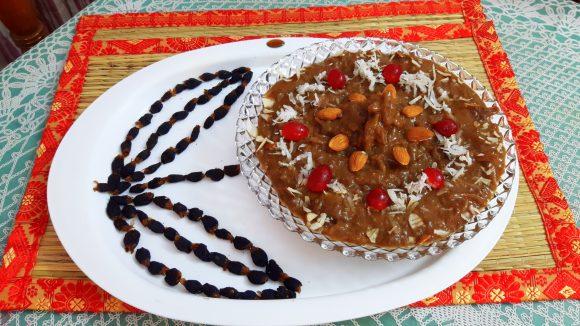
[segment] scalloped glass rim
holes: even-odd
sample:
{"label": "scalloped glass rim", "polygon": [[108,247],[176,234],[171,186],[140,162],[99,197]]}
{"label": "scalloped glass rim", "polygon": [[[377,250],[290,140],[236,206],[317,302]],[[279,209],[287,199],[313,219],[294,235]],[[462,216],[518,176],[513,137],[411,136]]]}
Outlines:
{"label": "scalloped glass rim", "polygon": [[318,243],[322,249],[339,251],[347,257],[359,256],[369,260],[385,259],[389,261],[396,261],[402,258],[414,260],[427,255],[437,255],[445,251],[456,247],[465,241],[473,238],[476,234],[487,226],[500,211],[512,187],[516,165],[516,152],[511,130],[506,117],[501,111],[492,117],[492,121],[498,124],[499,129],[503,136],[503,145],[506,151],[505,168],[493,197],[483,209],[462,228],[448,237],[425,246],[418,246],[407,248],[389,248],[354,245],[330,239],[323,234],[312,231],[281,202],[276,191],[272,188],[270,179],[259,166],[259,162],[255,154],[256,146],[250,133],[257,128],[259,114],[263,108],[262,97],[278,80],[291,77],[304,67],[321,62],[330,57],[339,55],[345,51],[356,53],[377,50],[385,54],[391,54],[397,52],[414,55],[424,60],[429,60],[445,68],[474,90],[488,108],[498,105],[494,98],[479,81],[462,67],[439,54],[413,44],[390,39],[368,38],[343,38],[319,42],[297,50],[282,58],[268,69],[251,85],[242,105],[236,125],[236,146],[242,174],[247,178],[249,187],[256,195],[259,203],[268,209],[272,217],[282,222],[288,230],[299,234],[303,240]]}

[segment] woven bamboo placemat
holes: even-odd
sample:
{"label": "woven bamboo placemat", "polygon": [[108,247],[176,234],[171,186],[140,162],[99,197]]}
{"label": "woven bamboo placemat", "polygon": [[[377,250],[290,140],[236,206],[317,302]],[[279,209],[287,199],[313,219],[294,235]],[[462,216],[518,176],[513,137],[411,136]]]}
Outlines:
{"label": "woven bamboo placemat", "polygon": [[[474,271],[455,285],[435,296],[426,299],[416,305],[458,304],[476,302],[509,302],[579,297],[578,264],[568,264],[563,256],[554,249],[559,246],[549,235],[568,228],[546,226],[552,215],[566,222],[566,208],[559,212],[551,212],[539,203],[547,200],[538,196],[546,187],[530,181],[530,175],[536,171],[522,156],[521,146],[526,146],[525,139],[518,139],[518,130],[533,129],[533,124],[509,113],[520,114],[525,105],[491,22],[487,22],[482,13],[476,10],[464,18],[464,8],[481,8],[477,2],[448,1],[440,8],[430,2],[381,5],[279,10],[259,12],[236,11],[216,13],[218,19],[210,20],[198,13],[146,14],[83,17],[60,82],[51,117],[62,114],[64,106],[71,108],[66,119],[50,119],[46,127],[61,131],[45,136],[39,147],[37,165],[48,165],[51,157],[45,162],[48,152],[60,139],[68,125],[102,93],[130,74],[175,53],[211,45],[258,37],[262,35],[336,37],[363,35],[395,38],[416,42],[447,57],[463,66],[494,92],[513,125],[523,170],[520,174],[520,186],[515,209],[506,231],[494,249]],[[50,222],[45,218],[44,225],[35,220],[22,230],[26,236],[34,235],[31,229],[40,228],[37,237],[38,252],[31,250],[23,268],[4,282],[18,289],[25,283],[24,289],[36,284],[39,290],[32,298],[25,289],[20,291],[20,304],[7,307],[69,311],[75,308],[55,304],[55,295],[68,285],[92,284],[70,259],[60,243]],[[104,293],[98,304],[77,310],[106,311],[124,311],[133,309]],[[3,269],[9,269],[16,256],[9,245],[6,250]],[[487,285],[499,287],[505,295],[489,295]],[[32,180],[42,183],[42,166],[33,173]],[[10,287],[5,285],[0,291],[0,301],[9,297]],[[25,196],[21,210],[27,210],[35,201]],[[493,74],[494,69],[502,69],[512,74]],[[18,224],[13,233],[19,232]]]}

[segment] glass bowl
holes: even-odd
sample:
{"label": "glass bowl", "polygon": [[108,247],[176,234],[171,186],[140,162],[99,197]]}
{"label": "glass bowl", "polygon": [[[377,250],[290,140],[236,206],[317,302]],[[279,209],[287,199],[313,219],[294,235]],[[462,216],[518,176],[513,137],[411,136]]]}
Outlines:
{"label": "glass bowl", "polygon": [[271,185],[271,181],[262,169],[255,153],[257,147],[254,138],[257,128],[259,115],[263,108],[262,96],[279,80],[291,77],[300,70],[310,65],[321,62],[330,57],[339,55],[346,51],[354,53],[376,50],[388,55],[397,52],[416,56],[422,59],[431,61],[446,68],[450,72],[458,77],[460,81],[472,88],[488,108],[498,105],[493,96],[481,83],[462,67],[439,54],[413,44],[390,39],[368,38],[343,38],[319,42],[297,50],[282,58],[268,69],[251,85],[242,105],[237,122],[235,141],[242,174],[247,178],[250,189],[255,193],[260,204],[266,207],[274,218],[282,222],[288,230],[298,233],[303,240],[316,243],[324,250],[336,250],[349,257],[360,256],[367,260],[385,259],[392,262],[401,259],[417,259],[427,255],[436,255],[455,247],[472,238],[481,230],[487,226],[500,211],[510,192],[516,167],[516,152],[511,130],[502,111],[492,117],[492,121],[498,124],[500,132],[503,136],[503,144],[506,153],[505,168],[493,197],[484,208],[459,230],[446,238],[429,244],[406,248],[389,248],[355,245],[330,239],[323,234],[310,230],[300,218],[293,215],[287,207],[281,202],[277,193]]}

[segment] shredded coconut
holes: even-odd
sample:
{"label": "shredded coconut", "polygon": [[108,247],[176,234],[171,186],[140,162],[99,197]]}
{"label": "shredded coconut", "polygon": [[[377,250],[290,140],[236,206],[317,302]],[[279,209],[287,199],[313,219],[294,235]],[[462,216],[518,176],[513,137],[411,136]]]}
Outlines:
{"label": "shredded coconut", "polygon": [[369,89],[370,91],[374,91],[374,87],[377,82],[377,78],[375,74],[369,65],[366,61],[362,59],[359,59],[355,61],[355,67],[353,72],[354,76],[360,76],[360,77],[369,81]]}
{"label": "shredded coconut", "polygon": [[297,111],[293,109],[293,108],[287,105],[283,105],[282,109],[277,112],[277,116],[273,121],[273,123],[284,123],[296,118],[298,115]]}
{"label": "shredded coconut", "polygon": [[320,84],[316,84],[304,83],[306,84],[299,85],[296,90],[297,90],[298,94],[303,95],[307,92],[318,91],[322,92],[326,89],[324,85]]}

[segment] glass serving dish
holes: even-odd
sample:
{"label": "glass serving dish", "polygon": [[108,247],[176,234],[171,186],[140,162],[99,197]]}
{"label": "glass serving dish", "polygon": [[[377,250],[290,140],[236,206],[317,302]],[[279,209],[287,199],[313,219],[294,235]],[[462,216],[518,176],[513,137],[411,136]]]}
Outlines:
{"label": "glass serving dish", "polygon": [[416,45],[389,39],[367,38],[344,38],[324,41],[301,48],[282,58],[268,69],[252,84],[240,110],[236,126],[236,137],[237,156],[241,166],[241,172],[247,178],[250,189],[255,193],[260,204],[266,207],[274,218],[282,222],[287,229],[300,235],[303,240],[319,244],[322,249],[339,251],[345,256],[360,256],[368,260],[385,259],[392,262],[401,259],[417,259],[427,255],[436,255],[455,247],[472,238],[481,230],[487,226],[500,211],[507,198],[514,180],[516,165],[516,152],[511,130],[502,111],[492,117],[492,121],[498,124],[500,132],[503,136],[503,145],[506,151],[505,168],[493,197],[484,208],[459,230],[446,238],[429,244],[406,248],[389,248],[355,245],[330,239],[323,234],[310,230],[300,218],[293,215],[287,207],[281,202],[277,193],[271,185],[270,179],[260,167],[259,161],[255,154],[257,146],[254,139],[258,123],[258,118],[263,108],[263,97],[271,87],[279,80],[291,77],[300,70],[310,65],[321,62],[330,57],[339,55],[346,51],[354,53],[375,50],[387,55],[398,52],[415,56],[424,60],[429,60],[445,68],[474,90],[488,108],[498,105],[493,96],[481,83],[462,67],[439,54]]}

